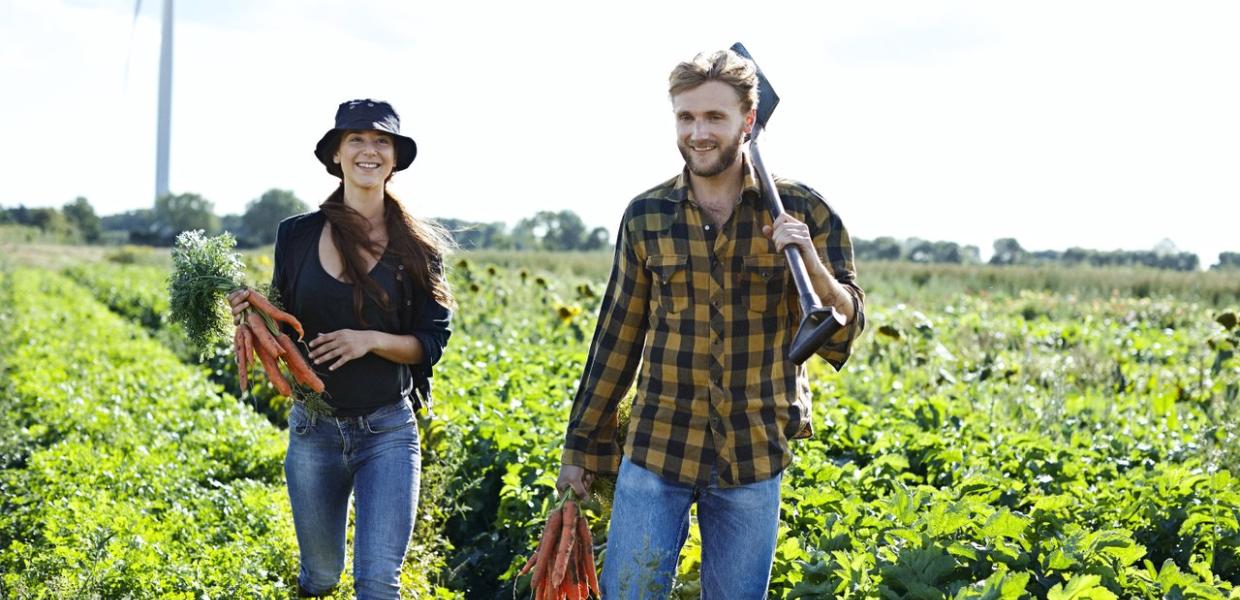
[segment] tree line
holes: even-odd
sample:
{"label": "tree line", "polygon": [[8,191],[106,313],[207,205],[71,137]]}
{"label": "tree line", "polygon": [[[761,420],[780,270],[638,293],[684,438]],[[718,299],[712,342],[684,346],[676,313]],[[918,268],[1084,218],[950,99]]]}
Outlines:
{"label": "tree line", "polygon": [[[987,263],[993,265],[1049,265],[1111,267],[1126,267],[1137,266],[1178,271],[1197,271],[1202,264],[1196,254],[1179,250],[1168,239],[1149,250],[1113,250],[1109,251],[1073,247],[1063,251],[1053,250],[1027,251],[1015,238],[1001,238],[994,241],[992,254]],[[880,237],[872,240],[854,239],[853,245],[856,261],[901,261],[943,264],[982,264],[978,246],[961,245],[948,241],[931,241],[914,238],[900,240],[890,237]],[[1221,252],[1211,270],[1240,269],[1240,252]]]}
{"label": "tree line", "polygon": [[136,209],[100,218],[86,198],[80,197],[62,207],[30,208],[23,206],[12,208],[0,208],[0,225],[10,224],[35,228],[45,235],[59,241],[92,243],[126,243],[156,246],[171,246],[177,234],[184,230],[201,229],[212,235],[225,231],[232,233],[241,247],[254,247],[273,243],[278,223],[284,218],[310,210],[308,206],[288,190],[271,189],[247,204],[243,214],[215,215],[213,203],[198,194],[190,193],[166,195],[157,199],[151,208]]}
{"label": "tree line", "polygon": [[[242,214],[215,215],[213,203],[195,193],[171,194],[157,199],[152,207],[99,217],[87,199],[81,196],[59,208],[0,207],[0,226],[8,224],[26,226],[58,241],[96,243],[127,243],[170,247],[179,231],[201,229],[212,235],[226,230],[236,237],[240,247],[255,247],[273,243],[277,224],[286,217],[308,211],[310,207],[288,190],[272,189],[248,203]],[[591,228],[572,210],[539,211],[510,227],[502,222],[474,222],[452,218],[437,218],[463,249],[571,251],[598,251],[612,248],[611,232],[602,227]],[[1180,251],[1167,239],[1151,250],[1118,250],[1106,251],[1076,247],[1065,250],[1025,250],[1014,237],[995,240],[988,265],[1051,265],[1109,267],[1136,266],[1179,271],[1196,271],[1202,264],[1195,253]],[[870,239],[853,238],[854,257],[860,262],[891,261],[949,264],[983,264],[978,246],[910,238],[902,240],[886,236]],[[1240,269],[1240,252],[1221,252],[1211,270]]]}

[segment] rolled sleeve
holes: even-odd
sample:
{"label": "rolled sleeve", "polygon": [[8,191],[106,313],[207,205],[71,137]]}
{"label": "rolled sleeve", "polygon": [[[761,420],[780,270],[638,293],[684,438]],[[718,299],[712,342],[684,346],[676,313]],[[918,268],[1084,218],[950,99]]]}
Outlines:
{"label": "rolled sleeve", "polygon": [[413,324],[412,333],[422,346],[424,359],[420,364],[431,366],[435,365],[441,358],[451,334],[451,310],[436,301],[428,294],[422,303]]}
{"label": "rolled sleeve", "polygon": [[813,241],[824,263],[830,270],[834,278],[841,284],[851,297],[855,315],[815,352],[837,370],[841,369],[851,355],[853,343],[864,329],[865,321],[864,291],[857,283],[853,249],[850,236],[839,216],[816,191],[812,193],[817,202],[811,203],[811,213],[814,230]]}
{"label": "rolled sleeve", "polygon": [[618,437],[618,406],[633,382],[640,360],[641,348],[646,336],[646,311],[649,294],[649,276],[636,254],[623,224],[617,240],[614,262],[582,379],[576,394],[568,423],[562,459],[563,464],[578,466],[594,472],[613,473],[618,471],[621,455]]}

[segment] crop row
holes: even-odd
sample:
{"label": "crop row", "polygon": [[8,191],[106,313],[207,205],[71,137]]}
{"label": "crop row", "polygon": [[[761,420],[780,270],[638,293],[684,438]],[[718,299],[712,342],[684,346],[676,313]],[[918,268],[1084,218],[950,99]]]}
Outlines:
{"label": "crop row", "polygon": [[[916,298],[916,285],[904,285],[905,297],[871,296],[870,327],[844,372],[837,374],[812,361],[815,438],[796,445],[797,458],[785,479],[781,535],[772,581],[773,597],[1165,597],[1240,598],[1240,508],[1236,422],[1240,362],[1233,356],[1240,330],[1204,307],[1167,299],[1077,299],[1044,293],[965,295],[929,302]],[[435,376],[435,417],[425,422],[426,475],[433,491],[421,508],[418,541],[426,555],[439,561],[430,574],[437,584],[472,597],[508,597],[528,584],[513,575],[532,545],[553,492],[564,425],[590,337],[601,288],[598,283],[458,260],[451,275],[461,305],[451,345]],[[692,598],[696,589],[699,543],[694,526],[680,569],[677,595]],[[605,541],[606,497],[589,508],[597,540]]]}

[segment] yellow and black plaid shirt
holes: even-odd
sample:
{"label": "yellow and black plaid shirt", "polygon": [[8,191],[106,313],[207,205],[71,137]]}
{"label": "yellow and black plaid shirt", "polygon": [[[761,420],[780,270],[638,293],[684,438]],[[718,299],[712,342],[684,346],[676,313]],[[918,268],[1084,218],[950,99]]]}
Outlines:
{"label": "yellow and black plaid shirt", "polygon": [[[641,366],[624,449],[632,462],[675,482],[705,486],[716,468],[719,486],[728,487],[762,481],[779,473],[791,460],[788,440],[811,435],[810,393],[805,371],[787,358],[787,350],[800,321],[797,293],[783,255],[761,231],[773,221],[761,198],[754,174],[746,159],[744,189],[730,218],[721,228],[711,225],[695,202],[686,172],[637,197],[626,209],[618,236],[614,263],[585,370],[572,407],[562,462],[596,472],[615,473],[620,461],[617,409]],[[851,240],[840,219],[817,192],[794,181],[777,179],[777,186],[788,214],[807,224],[824,263],[853,298],[856,317],[816,353],[838,369],[848,359],[854,338],[864,327],[863,292],[856,284]]]}

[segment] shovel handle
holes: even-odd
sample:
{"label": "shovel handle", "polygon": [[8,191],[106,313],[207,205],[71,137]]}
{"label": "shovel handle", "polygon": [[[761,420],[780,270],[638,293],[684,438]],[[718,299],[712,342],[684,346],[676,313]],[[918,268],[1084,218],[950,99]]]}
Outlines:
{"label": "shovel handle", "polygon": [[[783,250],[798,292],[802,315],[807,315],[822,307],[821,301],[812,287],[802,256],[795,246],[789,245]],[[757,139],[763,127],[756,123],[749,140],[750,157],[761,185],[761,192],[774,220],[786,212],[772,176],[767,171],[762,161]]]}

